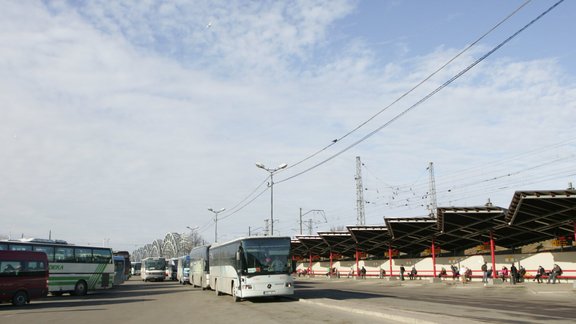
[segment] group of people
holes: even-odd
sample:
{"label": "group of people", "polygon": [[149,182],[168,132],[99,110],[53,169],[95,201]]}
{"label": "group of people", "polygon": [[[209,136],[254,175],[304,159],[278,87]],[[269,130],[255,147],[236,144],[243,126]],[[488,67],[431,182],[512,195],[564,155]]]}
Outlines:
{"label": "group of people", "polygon": [[541,266],[539,266],[536,274],[533,280],[533,281],[537,281],[538,283],[542,283],[543,281],[543,276],[548,276],[547,284],[551,284],[549,283],[555,284],[558,276],[562,275],[563,272],[561,268],[556,264],[554,264],[554,266],[552,270],[548,272],[546,272],[544,268]]}
{"label": "group of people", "polygon": [[519,282],[523,282],[526,274],[526,270],[523,266],[519,266],[518,270],[513,262],[510,267],[510,271],[506,266],[503,266],[501,271],[500,273],[500,277],[505,283],[509,277],[510,279],[511,284],[515,284]]}
{"label": "group of people", "polygon": [[[498,276],[501,279],[505,282],[510,278],[510,283],[514,285],[514,284],[525,281],[526,269],[520,265],[518,269],[513,262],[508,270],[507,266],[503,266]],[[548,280],[547,283],[556,283],[557,277],[562,275],[562,270],[556,263],[552,270],[548,272],[541,266],[539,266],[533,281],[537,281],[539,283],[543,283],[543,277],[547,276]],[[482,265],[483,277],[483,281],[485,284],[492,275],[492,271],[491,267],[488,271],[486,262]]]}
{"label": "group of people", "polygon": [[[411,270],[408,274],[410,280],[412,280],[416,279],[417,275],[417,271],[415,267],[414,265]],[[405,280],[404,277],[404,275],[406,271],[403,265],[401,265],[400,268],[400,280]]]}
{"label": "group of people", "polygon": [[[506,266],[503,266],[499,273],[497,272],[497,276],[505,282],[509,279],[511,284],[523,282],[526,275],[526,269],[522,266],[516,267],[514,263],[512,263],[509,270]],[[562,275],[562,270],[556,263],[552,270],[548,272],[540,265],[533,280],[542,283],[545,275],[548,278],[547,283],[556,283],[557,277]],[[459,269],[454,265],[450,265],[453,280],[460,279],[464,283],[466,283],[472,279],[472,270],[464,265]],[[492,267],[488,268],[487,262],[484,262],[481,268],[483,275],[482,280],[483,284],[488,282],[488,278],[492,278]],[[408,275],[410,280],[416,279],[418,273],[414,265]],[[402,264],[400,267],[400,280],[405,280],[406,270]],[[338,276],[337,268],[333,267],[325,276]],[[366,270],[364,266],[362,266],[359,272],[360,278],[365,279],[366,277]],[[447,271],[443,266],[437,277],[441,278],[447,276]],[[384,277],[387,271],[380,269],[380,278]],[[354,276],[354,271],[352,267],[347,277]]]}

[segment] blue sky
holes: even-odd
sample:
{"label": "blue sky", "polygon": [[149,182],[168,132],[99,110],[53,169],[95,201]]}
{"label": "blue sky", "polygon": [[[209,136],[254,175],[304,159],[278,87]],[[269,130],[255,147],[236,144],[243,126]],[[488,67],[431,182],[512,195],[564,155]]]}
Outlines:
{"label": "blue sky", "polygon": [[[439,206],[483,205],[489,197],[494,204],[507,208],[515,190],[564,189],[575,180],[576,116],[575,66],[576,50],[569,34],[575,27],[571,16],[576,5],[568,0],[439,93],[357,145],[352,145],[414,104],[553,5],[556,1],[533,1],[417,89],[336,144],[330,144],[384,109],[525,2],[522,1],[123,1],[2,1],[0,20],[0,141],[2,145],[0,161],[0,236],[46,237],[51,229],[54,237],[81,244],[108,244],[117,249],[133,250],[171,232],[185,233],[195,225],[207,240],[212,241],[214,226],[209,208],[227,208],[218,224],[220,241],[262,230],[271,209],[265,171],[254,167],[258,161],[271,168],[285,162],[291,167],[275,176],[275,234],[292,236],[299,231],[299,210],[324,210],[326,219],[310,212],[315,231],[356,224],[355,156],[362,157],[367,224],[382,224],[384,216],[426,216],[429,161],[434,163]],[[321,153],[300,164],[293,165],[325,147]]]}

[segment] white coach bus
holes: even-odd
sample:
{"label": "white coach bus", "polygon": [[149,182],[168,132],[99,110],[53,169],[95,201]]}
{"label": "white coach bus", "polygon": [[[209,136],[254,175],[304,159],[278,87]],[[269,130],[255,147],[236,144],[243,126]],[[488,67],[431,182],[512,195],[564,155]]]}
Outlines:
{"label": "white coach bus", "polygon": [[141,260],[141,279],[146,282],[154,280],[155,281],[163,281],[166,276],[166,260],[161,257],[149,257]]}
{"label": "white coach bus", "polygon": [[112,288],[115,274],[114,267],[112,249],[103,247],[81,246],[70,244],[65,241],[32,238],[34,239],[6,240],[0,240],[0,250],[23,251],[34,251],[43,252],[47,255],[49,267],[49,292],[54,295],[61,295],[64,293],[81,296],[86,295],[88,291]]}
{"label": "white coach bus", "polygon": [[209,251],[210,245],[205,245],[203,246],[198,246],[192,249],[190,253],[189,278],[190,284],[194,287],[200,287],[204,290],[210,288],[209,273]]}
{"label": "white coach bus", "polygon": [[234,302],[246,298],[273,296],[293,295],[294,291],[293,279],[290,272],[291,267],[290,250],[291,237],[248,237],[238,239],[225,243],[211,246],[209,250],[210,256],[210,285],[217,295],[224,293],[234,296]]}
{"label": "white coach bus", "polygon": [[179,259],[177,267],[177,279],[180,284],[185,285],[190,283],[189,274],[190,276],[190,257],[191,256],[187,255],[185,256],[181,256]]}

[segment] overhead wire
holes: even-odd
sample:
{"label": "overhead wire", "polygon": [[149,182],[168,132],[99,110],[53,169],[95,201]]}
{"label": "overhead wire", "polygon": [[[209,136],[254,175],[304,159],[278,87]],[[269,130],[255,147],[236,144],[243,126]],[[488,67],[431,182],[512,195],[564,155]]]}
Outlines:
{"label": "overhead wire", "polygon": [[[331,143],[305,158],[297,162],[289,164],[287,168],[282,171],[286,171],[303,163],[318,155],[355,132],[361,128],[398,102],[407,96],[448,66],[450,64],[491,33],[527,5],[532,0],[527,0],[503,19],[502,19],[495,25],[458,53],[453,57],[430,74],[391,103],[363,122],[347,133],[335,140]],[[246,200],[258,190],[262,184],[261,184],[255,189],[243,200],[229,210],[232,210]],[[248,205],[244,205],[242,208],[246,207]],[[281,184],[282,181],[276,182]],[[266,182],[267,178],[264,182]]]}
{"label": "overhead wire", "polygon": [[503,41],[462,70],[445,82],[412,105],[401,112],[377,128],[346,147],[327,158],[302,171],[295,174],[287,178],[278,181],[277,184],[285,182],[307,173],[328,162],[356,146],[388,126],[408,113],[421,104],[425,102],[446,87],[497,51],[529,27],[539,20],[565,0],[560,0]]}
{"label": "overhead wire", "polygon": [[[424,97],[382,125],[337,153],[308,168],[289,177],[280,180],[275,183],[278,184],[285,182],[302,175],[328,162],[366,140],[375,134],[403,116],[433,96],[481,62],[491,55],[557,6],[565,0],[560,0],[505,40],[444,83]],[[485,33],[457,54],[452,58],[421,81],[398,98],[350,131],[323,148],[307,157],[297,162],[291,164],[283,171],[297,166],[321,153],[352,134],[367,124],[389,108],[404,98],[445,68],[451,63],[483,39],[502,24],[528,4],[532,0],[527,0],[507,16],[491,28]],[[229,210],[233,210],[241,205],[238,209],[221,218],[222,219],[230,217],[243,209],[263,194],[267,189],[261,192],[246,203],[242,205],[250,197],[267,181],[268,177],[255,189],[245,198]]]}
{"label": "overhead wire", "polygon": [[[571,144],[575,139],[565,141],[541,147],[504,159],[483,164],[495,166],[521,158],[524,160],[538,158],[537,164],[531,163],[526,167],[512,171],[502,170],[484,170],[483,174],[498,174],[490,177],[481,176],[478,180],[470,181],[470,179],[477,177],[474,173],[464,173],[478,168],[473,168],[456,172],[457,178],[452,174],[441,177],[438,182],[451,184],[437,186],[438,201],[456,201],[455,197],[461,198],[463,191],[468,197],[472,193],[480,193],[474,196],[483,195],[487,196],[518,184],[525,184],[528,178],[533,180],[537,177],[542,181],[563,177],[569,177],[574,168],[570,163],[565,163],[573,160],[576,155],[576,150],[572,154],[560,156],[556,155],[543,159],[539,159],[539,154]],[[385,187],[376,187],[377,194],[375,198],[366,196],[370,201],[368,206],[373,210],[413,207],[422,207],[427,206],[429,183],[423,181],[419,183],[413,183],[406,189],[399,186],[385,183]],[[561,165],[552,169],[532,175],[532,171],[552,166],[554,164]],[[367,193],[373,194],[374,190],[366,188]],[[366,163],[362,163],[367,170]],[[523,179],[516,179],[521,175]]]}
{"label": "overhead wire", "polygon": [[295,167],[312,158],[318,155],[347,137],[354,133],[391,107],[403,99],[433,77],[466,52],[495,30],[501,25],[513,16],[528,4],[532,0],[526,0],[526,1],[504,18],[479,37],[434,71],[396,99],[366,120],[342,136],[334,140],[329,144],[314,153],[303,159],[294,163],[289,164],[288,169]]}
{"label": "overhead wire", "polygon": [[239,212],[258,198],[268,190],[266,189],[265,189],[248,201],[246,203],[236,210],[220,218],[219,220],[223,220]]}

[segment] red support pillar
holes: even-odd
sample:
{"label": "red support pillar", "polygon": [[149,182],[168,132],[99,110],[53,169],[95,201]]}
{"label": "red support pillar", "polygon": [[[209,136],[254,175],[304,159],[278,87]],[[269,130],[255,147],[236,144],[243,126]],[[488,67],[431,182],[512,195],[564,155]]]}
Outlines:
{"label": "red support pillar", "polygon": [[392,267],[392,261],[393,263],[392,254],[392,248],[390,244],[389,247],[389,274],[390,278],[391,278],[393,274]]}
{"label": "red support pillar", "polygon": [[311,277],[312,273],[312,255],[310,252],[309,259],[309,266],[308,273]]}
{"label": "red support pillar", "polygon": [[495,253],[495,244],[492,231],[490,231],[490,248],[491,252],[492,270],[492,277],[493,279],[497,278],[496,272]]}
{"label": "red support pillar", "polygon": [[357,246],[356,249],[356,274],[354,275],[358,276],[359,272],[359,254]]}
{"label": "red support pillar", "polygon": [[436,268],[435,244],[435,242],[433,238],[432,241],[432,250],[431,248],[432,254],[433,271],[433,275],[435,279],[437,277]]}

